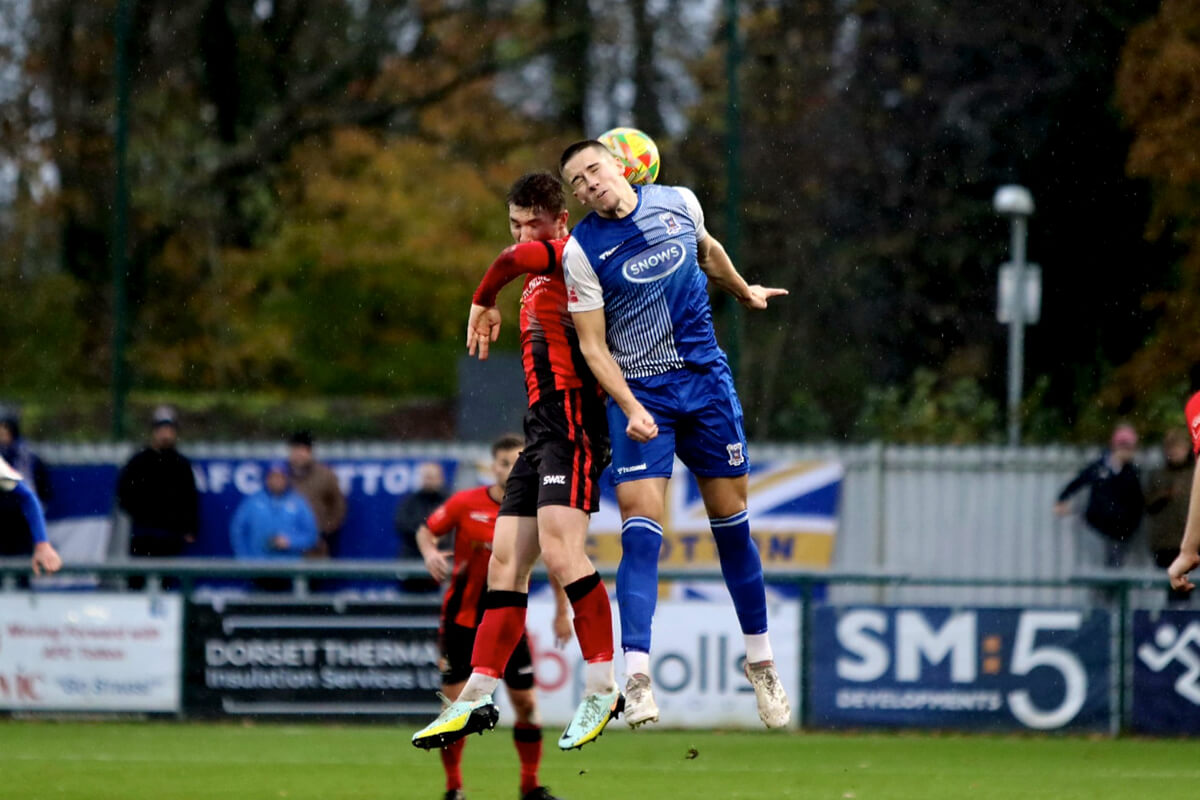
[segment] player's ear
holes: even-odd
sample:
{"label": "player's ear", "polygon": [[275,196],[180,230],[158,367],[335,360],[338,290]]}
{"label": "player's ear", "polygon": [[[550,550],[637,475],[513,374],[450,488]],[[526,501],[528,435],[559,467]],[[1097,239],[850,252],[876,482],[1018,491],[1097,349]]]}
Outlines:
{"label": "player's ear", "polygon": [[559,213],[557,217],[557,222],[565,227],[567,225],[569,217],[569,211],[565,209]]}

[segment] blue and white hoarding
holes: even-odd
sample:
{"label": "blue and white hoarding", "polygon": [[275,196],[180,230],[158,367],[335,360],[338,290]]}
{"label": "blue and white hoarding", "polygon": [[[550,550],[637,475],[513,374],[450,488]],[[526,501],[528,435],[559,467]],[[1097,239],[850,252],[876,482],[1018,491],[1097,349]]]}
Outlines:
{"label": "blue and white hoarding", "polygon": [[815,727],[871,727],[1009,730],[1109,729],[1111,656],[1110,615],[1104,610],[945,607],[823,606],[814,609],[809,690],[809,723]]}
{"label": "blue and white hoarding", "polygon": [[1138,733],[1177,735],[1200,734],[1200,612],[1181,610],[1135,611],[1133,619],[1133,699],[1131,711],[1131,727]]}

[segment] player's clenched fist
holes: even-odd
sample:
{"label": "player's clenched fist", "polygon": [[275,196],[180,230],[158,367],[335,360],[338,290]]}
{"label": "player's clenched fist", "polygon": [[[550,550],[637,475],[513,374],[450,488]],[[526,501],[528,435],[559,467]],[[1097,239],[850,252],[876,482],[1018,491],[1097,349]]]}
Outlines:
{"label": "player's clenched fist", "polygon": [[658,427],[652,416],[642,408],[628,416],[626,433],[629,438],[637,442],[647,442],[654,438],[658,435]]}
{"label": "player's clenched fist", "polygon": [[1181,552],[1169,567],[1168,572],[1171,588],[1177,590],[1185,590],[1190,591],[1195,588],[1189,577],[1189,573],[1200,564],[1200,555],[1194,552]]}

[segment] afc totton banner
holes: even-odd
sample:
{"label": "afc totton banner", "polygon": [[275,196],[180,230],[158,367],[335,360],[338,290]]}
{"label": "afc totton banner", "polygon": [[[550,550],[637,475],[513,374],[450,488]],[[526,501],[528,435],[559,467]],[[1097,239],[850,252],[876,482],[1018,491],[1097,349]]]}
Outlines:
{"label": "afc totton banner", "polygon": [[[731,602],[726,598],[724,602],[659,602],[654,616],[651,671],[662,727],[711,729],[715,727],[761,729],[754,692],[743,673],[744,641]],[[582,696],[584,684],[582,659],[575,638],[561,648],[554,647],[553,630],[554,603],[545,592],[530,598],[526,623],[533,655],[540,713],[545,724],[557,726],[568,724]],[[797,601],[786,600],[768,604],[771,641],[781,681],[788,691],[794,710],[798,708],[800,607]],[[623,683],[623,663],[620,654],[619,612],[614,601],[613,616],[618,655],[615,664],[617,680]],[[494,694],[501,709],[501,724],[511,724],[513,716],[503,689]]]}
{"label": "afc totton banner", "polygon": [[1133,618],[1133,673],[1132,728],[1139,733],[1176,735],[1194,735],[1200,733],[1200,612],[1188,610],[1166,610],[1162,611],[1135,611]]}
{"label": "afc totton banner", "polygon": [[362,601],[295,601],[288,598],[215,599],[193,602],[189,608],[188,657],[184,704],[188,712],[199,716],[230,715],[374,715],[437,714],[441,709],[435,693],[440,687],[437,608],[428,604]]}
{"label": "afc totton banner", "polygon": [[1057,730],[1062,728],[1104,730],[1109,726],[1111,657],[1110,616],[1105,610],[935,607],[822,606],[814,609],[809,692],[811,725],[818,727],[863,726]]}
{"label": "afc totton banner", "polygon": [[181,602],[177,596],[120,595],[97,593],[0,593],[0,710],[139,712],[174,712],[179,710]]}
{"label": "afc totton banner", "polygon": [[[748,505],[751,517],[751,528],[764,566],[828,567],[832,560],[843,471],[841,463],[829,461],[753,461],[748,484]],[[664,531],[660,561],[663,566],[715,566],[719,564],[708,518],[695,478],[677,459],[668,486]],[[589,553],[597,563],[615,565],[620,559],[621,520],[612,482],[602,480],[601,508],[591,519],[589,530]]]}

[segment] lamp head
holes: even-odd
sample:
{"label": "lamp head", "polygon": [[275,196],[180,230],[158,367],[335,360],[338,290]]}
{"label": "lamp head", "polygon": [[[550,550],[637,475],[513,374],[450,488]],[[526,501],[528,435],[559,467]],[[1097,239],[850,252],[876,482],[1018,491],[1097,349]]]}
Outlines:
{"label": "lamp head", "polygon": [[1005,216],[1030,216],[1034,213],[1035,207],[1031,192],[1024,186],[1011,184],[999,187],[996,191],[993,198],[993,207],[996,212]]}

